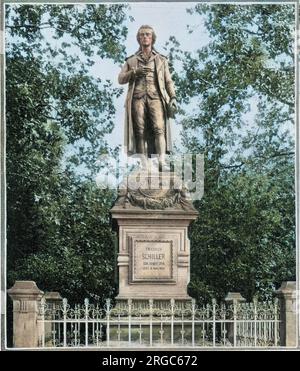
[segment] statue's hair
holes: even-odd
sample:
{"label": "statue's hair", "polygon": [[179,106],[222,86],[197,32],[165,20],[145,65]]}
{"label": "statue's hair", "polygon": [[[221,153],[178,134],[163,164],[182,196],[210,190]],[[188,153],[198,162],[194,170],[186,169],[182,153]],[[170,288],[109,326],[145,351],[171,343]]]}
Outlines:
{"label": "statue's hair", "polygon": [[139,37],[140,31],[143,29],[150,29],[152,32],[152,44],[153,46],[156,40],[156,35],[153,28],[151,26],[147,25],[142,25],[138,30],[136,37],[139,44],[140,44]]}

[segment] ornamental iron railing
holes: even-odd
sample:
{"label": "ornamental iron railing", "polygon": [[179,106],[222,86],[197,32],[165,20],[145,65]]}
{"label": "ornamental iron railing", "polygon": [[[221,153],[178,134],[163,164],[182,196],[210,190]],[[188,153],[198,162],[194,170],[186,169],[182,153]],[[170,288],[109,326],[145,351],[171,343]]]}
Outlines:
{"label": "ornamental iron railing", "polygon": [[72,309],[65,298],[61,304],[48,304],[43,298],[39,307],[38,322],[42,329],[39,343],[39,347],[126,347],[130,348],[147,347],[273,347],[279,346],[279,330],[280,318],[278,301],[262,302],[255,300],[251,303],[241,303],[234,301],[230,304],[217,304],[215,300],[204,306],[197,305],[194,300],[188,305],[180,305],[173,299],[158,306],[152,299],[142,304],[131,300],[113,306],[109,298],[103,307],[99,305],[90,304],[87,298],[83,305],[75,305]]}

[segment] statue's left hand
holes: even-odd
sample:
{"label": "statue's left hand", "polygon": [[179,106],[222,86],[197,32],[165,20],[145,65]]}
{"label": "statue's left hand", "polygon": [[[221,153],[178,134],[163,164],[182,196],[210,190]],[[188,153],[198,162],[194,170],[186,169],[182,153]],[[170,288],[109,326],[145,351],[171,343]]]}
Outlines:
{"label": "statue's left hand", "polygon": [[177,103],[176,98],[172,98],[170,102],[170,106],[176,111],[177,111]]}
{"label": "statue's left hand", "polygon": [[177,112],[177,104],[176,99],[174,96],[170,101],[168,105],[168,117],[173,118],[175,117],[175,113]]}

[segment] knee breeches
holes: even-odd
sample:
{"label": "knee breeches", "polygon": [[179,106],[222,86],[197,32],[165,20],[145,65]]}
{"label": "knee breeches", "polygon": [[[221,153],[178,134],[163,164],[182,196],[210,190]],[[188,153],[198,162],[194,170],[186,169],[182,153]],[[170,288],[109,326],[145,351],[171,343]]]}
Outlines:
{"label": "knee breeches", "polygon": [[146,121],[152,130],[155,136],[162,134],[165,134],[165,123],[163,103],[160,99],[151,99],[145,95],[143,98],[133,99],[132,104],[132,116],[134,129],[136,137],[144,137],[146,128]]}

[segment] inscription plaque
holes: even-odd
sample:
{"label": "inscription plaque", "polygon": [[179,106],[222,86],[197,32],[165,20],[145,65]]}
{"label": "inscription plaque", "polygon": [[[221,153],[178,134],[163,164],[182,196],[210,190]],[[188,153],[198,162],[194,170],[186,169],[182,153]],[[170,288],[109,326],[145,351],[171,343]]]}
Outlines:
{"label": "inscription plaque", "polygon": [[173,241],[141,240],[135,240],[133,246],[133,257],[132,261],[133,265],[133,274],[132,278],[133,282],[138,281],[173,281]]}

